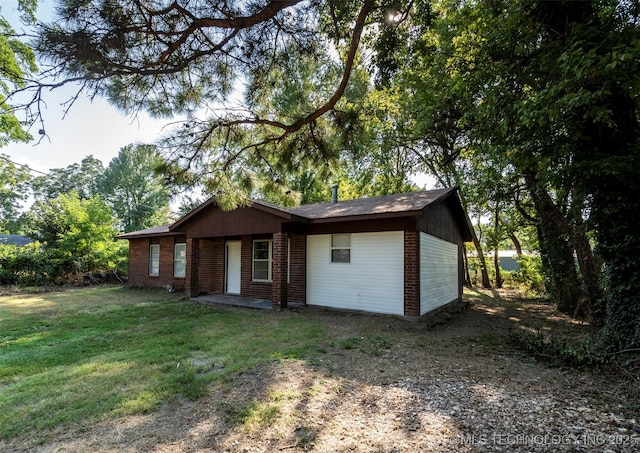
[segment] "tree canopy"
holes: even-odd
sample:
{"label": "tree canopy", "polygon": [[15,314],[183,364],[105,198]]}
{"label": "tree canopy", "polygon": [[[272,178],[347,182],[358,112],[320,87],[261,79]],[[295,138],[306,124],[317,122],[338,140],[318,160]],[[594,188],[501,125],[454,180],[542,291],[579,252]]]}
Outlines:
{"label": "tree canopy", "polygon": [[98,175],[96,182],[97,190],[112,209],[119,221],[120,231],[128,232],[152,227],[167,223],[169,208],[169,192],[164,183],[162,175],[156,173],[156,169],[164,162],[153,145],[130,145],[121,149],[116,157],[111,160],[104,172]]}
{"label": "tree canopy", "polygon": [[18,233],[22,231],[21,219],[22,209],[26,203],[29,195],[30,189],[31,176],[26,168],[15,164],[5,154],[0,154],[0,233],[10,232],[13,233]]}
{"label": "tree canopy", "polygon": [[[513,210],[536,226],[550,292],[561,310],[574,314],[585,309],[595,324],[604,323],[609,336],[606,342],[613,350],[640,342],[640,305],[638,301],[638,235],[631,232],[639,220],[640,206],[637,201],[640,161],[637,94],[639,85],[640,31],[637,25],[639,11],[635,2],[528,2],[524,1],[460,2],[447,0],[436,3],[434,21],[427,26],[409,21],[395,31],[399,38],[391,53],[397,69],[387,75],[387,86],[404,91],[402,128],[422,160],[432,171],[450,174],[453,180],[464,180],[463,193],[494,213],[498,230],[500,211]],[[596,252],[604,262],[604,278],[601,282],[596,258],[588,241],[591,232],[597,244]],[[579,260],[581,276],[576,273],[574,252]]]}
{"label": "tree canopy", "polygon": [[[6,102],[6,98],[18,89],[26,87],[28,77],[37,71],[35,53],[18,35],[14,29],[2,15],[2,11],[0,6],[0,147],[5,146],[10,141],[27,141],[31,139],[30,135],[25,129],[25,121],[19,120],[11,104]],[[34,23],[37,0],[17,0],[21,13],[22,22]]]}

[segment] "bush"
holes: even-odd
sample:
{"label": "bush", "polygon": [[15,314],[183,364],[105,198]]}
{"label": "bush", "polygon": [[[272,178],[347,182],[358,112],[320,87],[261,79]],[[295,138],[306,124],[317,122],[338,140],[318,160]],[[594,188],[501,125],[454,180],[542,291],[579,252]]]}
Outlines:
{"label": "bush", "polygon": [[535,295],[540,296],[545,294],[545,288],[543,272],[542,261],[539,256],[525,255],[521,255],[518,260],[520,267],[517,271],[511,272],[510,276],[514,283],[518,285],[520,289],[522,289],[532,293]]}
{"label": "bush", "polygon": [[60,256],[57,250],[46,250],[37,242],[25,246],[7,245],[0,245],[0,285],[36,286],[61,282],[63,276],[73,272],[73,263]]}
{"label": "bush", "polygon": [[599,347],[596,339],[590,337],[583,339],[553,339],[547,338],[540,332],[533,333],[514,334],[509,337],[509,341],[519,349],[526,354],[554,366],[561,367],[570,367],[580,369],[597,369],[613,364],[615,358],[608,354]]}
{"label": "bush", "polygon": [[[11,285],[22,286],[60,285],[71,283],[78,280],[79,273],[84,271],[79,260],[75,259],[68,253],[56,248],[45,248],[40,243],[36,242],[25,246],[0,244],[0,286],[7,286]],[[106,267],[102,268],[103,271],[113,270],[116,265],[118,269],[123,270],[123,261],[126,261],[126,244],[118,244],[113,254],[104,262]]]}

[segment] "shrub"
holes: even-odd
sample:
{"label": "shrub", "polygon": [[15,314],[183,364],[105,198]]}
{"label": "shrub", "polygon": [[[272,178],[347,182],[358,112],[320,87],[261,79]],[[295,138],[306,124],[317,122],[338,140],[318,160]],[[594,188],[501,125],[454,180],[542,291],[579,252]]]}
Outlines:
{"label": "shrub", "polygon": [[590,337],[579,339],[554,339],[548,338],[540,332],[530,333],[514,334],[509,337],[509,342],[526,354],[554,366],[561,367],[570,367],[580,369],[586,369],[601,368],[612,364],[615,358],[608,354],[599,347],[596,339]]}
{"label": "shrub", "polygon": [[511,278],[519,287],[536,295],[541,295],[545,294],[545,288],[542,264],[542,260],[539,256],[525,255],[521,255],[518,260],[520,267],[518,270],[510,273]]}

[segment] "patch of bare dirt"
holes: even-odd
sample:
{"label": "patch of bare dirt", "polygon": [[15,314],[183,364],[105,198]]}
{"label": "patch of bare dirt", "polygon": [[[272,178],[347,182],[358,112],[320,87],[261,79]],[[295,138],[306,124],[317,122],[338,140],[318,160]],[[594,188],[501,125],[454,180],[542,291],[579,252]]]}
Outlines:
{"label": "patch of bare dirt", "polygon": [[522,356],[505,341],[507,335],[524,330],[542,330],[551,334],[568,330],[586,331],[588,327],[555,312],[553,307],[540,301],[522,299],[512,292],[474,299],[469,309],[439,323],[411,322],[391,317],[332,312],[307,308],[302,313],[315,318],[330,330],[332,339],[305,360],[285,360],[260,366],[235,378],[233,383],[212,388],[209,395],[196,401],[179,400],[168,403],[153,413],[120,418],[52,434],[45,445],[0,445],[3,451],[80,452],[297,452],[306,451],[329,452],[535,452],[558,451],[587,452],[634,452],[640,450],[640,427],[632,408],[639,383],[627,377],[549,368]]}

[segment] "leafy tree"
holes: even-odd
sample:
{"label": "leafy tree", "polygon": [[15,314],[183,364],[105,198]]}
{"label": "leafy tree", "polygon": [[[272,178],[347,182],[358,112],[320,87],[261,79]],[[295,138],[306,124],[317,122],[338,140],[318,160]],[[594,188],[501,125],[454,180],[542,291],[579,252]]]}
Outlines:
{"label": "leafy tree", "polygon": [[61,194],[66,194],[73,191],[77,192],[79,197],[83,199],[90,199],[96,192],[96,182],[104,170],[102,162],[90,154],[79,163],[75,163],[63,168],[55,168],[50,170],[46,176],[38,176],[34,178],[33,187],[36,199],[42,200],[56,197]]}
{"label": "leafy tree", "polygon": [[112,209],[119,221],[119,228],[126,232],[157,226],[167,222],[169,207],[169,195],[162,177],[155,171],[163,162],[155,147],[150,145],[128,145],[120,150],[119,155],[112,159],[104,172],[98,176],[96,183],[98,191]]}
{"label": "leafy tree", "polygon": [[22,222],[21,209],[28,198],[29,194],[31,177],[28,171],[24,167],[18,166],[11,162],[6,155],[0,154],[0,232],[20,233],[22,229]]}
{"label": "leafy tree", "polygon": [[[81,81],[83,89],[105,96],[129,114],[144,108],[156,116],[167,117],[182,114],[187,118],[177,125],[164,146],[171,158],[166,170],[178,184],[201,184],[209,194],[233,193],[250,194],[256,185],[252,178],[235,176],[250,164],[264,158],[272,165],[273,149],[284,150],[290,142],[298,145],[294,152],[283,152],[277,161],[296,166],[299,160],[311,160],[317,164],[336,157],[335,148],[329,145],[348,122],[339,102],[349,91],[354,69],[363,61],[358,52],[364,38],[374,46],[378,40],[375,30],[392,17],[400,17],[411,1],[405,0],[389,4],[372,0],[339,2],[332,0],[305,2],[299,0],[246,2],[237,0],[180,2],[135,0],[88,1],[66,0],[61,3],[56,23],[41,26],[37,48],[53,65],[50,72],[68,81]],[[276,99],[282,84],[295,82],[289,71],[298,64],[308,66],[310,62],[329,62],[304,89],[305,103],[286,96],[275,103],[277,107],[294,100],[295,108],[277,111],[263,108],[264,102],[251,103],[257,97]],[[259,184],[267,184],[275,179],[264,178]],[[40,93],[46,85],[33,86]],[[273,77],[278,71],[282,74],[278,80]]]}
{"label": "leafy tree", "polygon": [[[411,34],[408,39],[398,39],[394,54],[400,71],[391,75],[405,85],[418,112],[407,116],[421,127],[427,138],[446,137],[436,145],[456,160],[462,157],[473,165],[483,162],[487,170],[502,168],[495,176],[510,180],[515,189],[512,194],[513,206],[528,214],[537,226],[542,256],[551,291],[562,309],[573,313],[580,308],[581,289],[574,263],[574,250],[578,255],[583,282],[582,288],[589,298],[592,320],[605,324],[603,346],[614,349],[639,343],[638,264],[638,236],[632,233],[640,208],[635,196],[639,184],[637,104],[640,29],[636,26],[639,12],[633,2],[543,2],[509,1],[471,2],[441,1],[435,9],[438,15],[432,27],[420,28],[412,22],[397,33]],[[605,288],[600,286],[597,262],[587,238],[592,227],[598,251],[604,261]],[[528,198],[523,202],[522,187]]]}
{"label": "leafy tree", "polygon": [[94,196],[88,199],[80,198],[79,193],[74,191],[68,194],[60,194],[55,198],[37,201],[29,213],[30,220],[29,224],[31,229],[30,236],[43,243],[46,249],[57,250],[61,259],[69,260],[74,263],[75,270],[82,273],[108,270],[120,265],[122,261],[126,256],[126,245],[115,241],[114,237],[117,233],[116,222],[109,208],[100,197]]}
{"label": "leafy tree", "polygon": [[[27,142],[33,137],[24,129],[23,124],[16,116],[13,107],[6,100],[7,96],[16,90],[25,88],[27,84],[25,78],[37,71],[33,50],[18,37],[14,29],[4,17],[0,14],[0,147],[4,146],[11,141]],[[22,13],[21,20],[31,23],[35,21],[34,15],[37,4],[36,0],[17,0],[18,5]]]}

